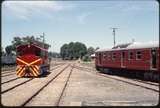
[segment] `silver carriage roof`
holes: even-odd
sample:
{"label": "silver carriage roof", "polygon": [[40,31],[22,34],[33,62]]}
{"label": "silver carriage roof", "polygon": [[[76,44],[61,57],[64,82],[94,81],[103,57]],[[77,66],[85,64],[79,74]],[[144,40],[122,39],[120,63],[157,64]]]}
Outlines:
{"label": "silver carriage roof", "polygon": [[126,47],[127,48],[121,48],[119,47],[115,49],[109,48],[103,49],[99,49],[95,52],[111,51],[120,50],[134,49],[138,49],[147,48],[152,48],[159,47],[159,42],[157,41],[153,41],[155,42],[144,42],[146,43],[138,42],[134,42]]}

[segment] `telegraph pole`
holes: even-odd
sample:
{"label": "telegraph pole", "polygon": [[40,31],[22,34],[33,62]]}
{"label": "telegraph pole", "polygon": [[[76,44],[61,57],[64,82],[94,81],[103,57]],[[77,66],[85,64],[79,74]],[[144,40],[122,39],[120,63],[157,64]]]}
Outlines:
{"label": "telegraph pole", "polygon": [[113,34],[114,46],[114,48],[116,43],[115,38],[115,30],[119,28],[110,28],[113,30]]}
{"label": "telegraph pole", "polygon": [[44,36],[45,36],[44,32],[42,33],[44,34],[39,37],[43,38],[43,47],[44,49],[44,44],[45,40]]}
{"label": "telegraph pole", "polygon": [[[45,47],[44,43],[45,45],[44,41],[45,43],[45,38],[44,37],[45,35],[43,31],[43,35],[40,35],[41,38],[43,38],[43,42],[42,45],[43,43],[42,47],[44,48]],[[42,56],[44,56],[44,51],[42,51]]]}

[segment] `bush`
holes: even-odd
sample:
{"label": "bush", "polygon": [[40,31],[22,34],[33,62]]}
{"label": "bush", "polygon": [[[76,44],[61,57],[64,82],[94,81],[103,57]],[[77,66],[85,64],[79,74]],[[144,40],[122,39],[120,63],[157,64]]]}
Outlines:
{"label": "bush", "polygon": [[86,62],[91,61],[91,59],[88,55],[84,55],[86,56],[83,56],[82,60]]}

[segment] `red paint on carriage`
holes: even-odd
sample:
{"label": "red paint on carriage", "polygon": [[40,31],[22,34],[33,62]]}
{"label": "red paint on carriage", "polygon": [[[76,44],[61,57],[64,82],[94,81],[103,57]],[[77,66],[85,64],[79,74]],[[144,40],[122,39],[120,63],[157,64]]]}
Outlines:
{"label": "red paint on carriage", "polygon": [[154,42],[156,43],[149,43],[135,44],[137,43],[128,44],[125,48],[105,49],[100,49],[96,51],[96,57],[95,64],[97,69],[101,68],[102,69],[106,68],[110,69],[110,68],[114,69],[118,69],[135,70],[141,70],[138,72],[150,72],[150,71],[154,72],[158,72],[158,75],[160,71],[160,67],[159,63],[160,59],[159,54],[160,54],[159,43],[157,42],[158,43]]}

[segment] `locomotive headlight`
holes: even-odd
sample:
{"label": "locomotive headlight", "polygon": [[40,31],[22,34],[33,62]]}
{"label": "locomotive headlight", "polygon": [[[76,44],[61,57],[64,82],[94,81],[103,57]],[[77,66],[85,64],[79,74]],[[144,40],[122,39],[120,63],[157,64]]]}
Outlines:
{"label": "locomotive headlight", "polygon": [[29,67],[27,66],[25,66],[25,70],[27,74],[29,71]]}

